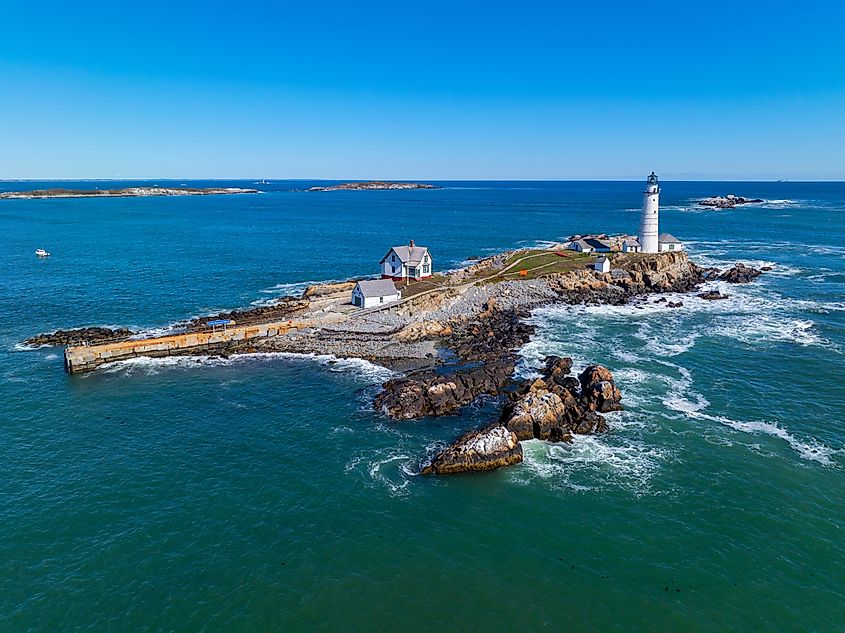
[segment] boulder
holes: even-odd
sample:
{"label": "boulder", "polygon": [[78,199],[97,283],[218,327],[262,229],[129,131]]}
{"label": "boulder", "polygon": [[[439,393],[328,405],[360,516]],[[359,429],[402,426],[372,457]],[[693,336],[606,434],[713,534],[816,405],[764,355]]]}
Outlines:
{"label": "boulder", "polygon": [[482,394],[496,395],[503,389],[511,384],[514,365],[513,359],[508,358],[490,362],[484,365],[465,370],[460,370],[450,374],[439,374],[431,370],[412,373],[405,377],[386,382],[374,401],[374,408],[395,419],[413,419],[425,416],[437,416],[453,413]]}
{"label": "boulder", "polygon": [[523,450],[516,435],[501,425],[495,423],[485,428],[468,432],[439,453],[421,469],[422,474],[450,474],[474,471],[487,471],[523,462]]}
{"label": "boulder", "polygon": [[621,394],[614,382],[611,372],[602,365],[593,365],[586,368],[578,377],[581,387],[581,397],[589,410],[603,412],[622,410],[621,399]]}
{"label": "boulder", "polygon": [[608,427],[604,418],[596,413],[621,410],[621,395],[613,380],[611,372],[601,365],[593,365],[584,370],[577,379],[568,375],[572,364],[570,358],[548,357],[546,361],[543,377],[532,382],[525,391],[512,397],[504,409],[500,421],[521,440],[534,439],[553,441],[569,441],[573,433],[607,432]]}
{"label": "boulder", "polygon": [[742,263],[736,263],[733,267],[724,272],[719,275],[718,279],[731,283],[748,283],[763,273],[762,271],[749,266],[747,266]]}
{"label": "boulder", "polygon": [[720,300],[727,299],[729,295],[723,295],[720,291],[716,290],[711,290],[699,294],[698,297],[707,300]]}
{"label": "boulder", "polygon": [[548,439],[554,428],[560,427],[560,423],[565,417],[566,411],[563,401],[559,395],[544,389],[537,389],[526,394],[517,400],[510,411],[506,426],[510,431],[514,432],[518,439],[523,440],[536,438],[541,439]]}

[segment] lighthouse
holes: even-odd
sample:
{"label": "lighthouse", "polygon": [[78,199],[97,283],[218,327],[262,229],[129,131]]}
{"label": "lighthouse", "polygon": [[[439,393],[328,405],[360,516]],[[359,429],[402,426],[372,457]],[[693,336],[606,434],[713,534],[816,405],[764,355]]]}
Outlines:
{"label": "lighthouse", "polygon": [[646,253],[657,253],[659,250],[659,229],[658,225],[659,219],[659,196],[660,190],[658,182],[658,178],[653,171],[648,178],[646,188],[643,194],[643,207],[641,217],[639,236],[639,240],[641,247],[641,252]]}

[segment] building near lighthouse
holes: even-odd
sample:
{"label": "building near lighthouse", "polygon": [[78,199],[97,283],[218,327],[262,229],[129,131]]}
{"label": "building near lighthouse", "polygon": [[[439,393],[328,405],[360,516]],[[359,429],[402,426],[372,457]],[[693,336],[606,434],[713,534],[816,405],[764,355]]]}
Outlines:
{"label": "building near lighthouse", "polygon": [[643,194],[643,207],[641,216],[639,236],[640,251],[644,253],[659,253],[659,198],[660,190],[657,176],[652,172],[648,178],[646,188]]}
{"label": "building near lighthouse", "polygon": [[675,251],[684,250],[684,246],[682,242],[672,235],[668,233],[659,234],[658,241],[659,252]]}

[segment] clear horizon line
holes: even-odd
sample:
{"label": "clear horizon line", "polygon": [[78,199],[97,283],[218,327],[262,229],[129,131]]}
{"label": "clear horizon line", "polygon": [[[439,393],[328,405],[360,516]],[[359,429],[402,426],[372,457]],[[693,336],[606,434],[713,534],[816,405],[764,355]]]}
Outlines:
{"label": "clear horizon line", "polygon": [[[0,178],[0,182],[57,182],[80,181],[102,182],[151,181],[247,181],[262,180],[285,181],[326,182],[363,182],[378,181],[399,183],[404,182],[419,183],[428,181],[435,182],[638,182],[646,178],[475,178],[342,178],[266,177],[143,177],[133,176],[131,177],[40,177]],[[683,178],[661,177],[666,182],[744,182],[823,183],[843,183],[845,179],[788,179],[766,178],[703,178]]]}

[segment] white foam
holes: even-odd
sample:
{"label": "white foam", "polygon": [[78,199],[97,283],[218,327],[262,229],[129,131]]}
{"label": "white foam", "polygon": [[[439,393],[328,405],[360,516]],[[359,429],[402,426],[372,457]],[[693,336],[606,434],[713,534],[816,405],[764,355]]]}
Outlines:
{"label": "white foam", "polygon": [[711,334],[733,339],[748,344],[758,344],[762,342],[786,342],[805,347],[810,346],[816,346],[837,349],[833,342],[821,336],[812,320],[804,319],[788,318],[780,314],[759,314],[751,318],[745,315],[740,315],[718,319]]}
{"label": "white foam", "polygon": [[[617,485],[633,490],[637,495],[646,492],[647,486],[662,462],[667,459],[668,453],[663,449],[633,441],[594,435],[575,435],[571,444],[551,444],[535,440],[522,441],[525,470],[515,469],[513,476],[516,481],[537,477],[576,491],[584,491],[609,485]],[[593,482],[602,484],[594,486]]]}
{"label": "white foam", "polygon": [[234,354],[227,358],[203,355],[191,356],[175,356],[155,358],[141,357],[117,361],[100,366],[100,371],[111,373],[124,372],[129,375],[135,372],[141,372],[147,375],[156,375],[163,369],[174,368],[187,369],[201,367],[228,366],[238,363],[279,360],[316,362],[332,371],[347,373],[363,379],[370,384],[380,383],[397,376],[396,372],[362,359],[352,358],[339,358],[333,355],[304,354],[285,352],[271,352],[267,353]]}
{"label": "white foam", "polygon": [[716,416],[695,411],[687,413],[692,417],[720,423],[737,431],[753,434],[763,434],[783,440],[805,460],[814,461],[826,466],[831,466],[835,464],[831,457],[840,452],[814,439],[801,440],[774,422],[758,421],[736,421],[723,416]]}
{"label": "white foam", "polygon": [[45,348],[54,347],[48,344],[35,345],[31,345],[19,342],[14,344],[11,348],[11,351],[20,352],[26,352],[33,351]]}

